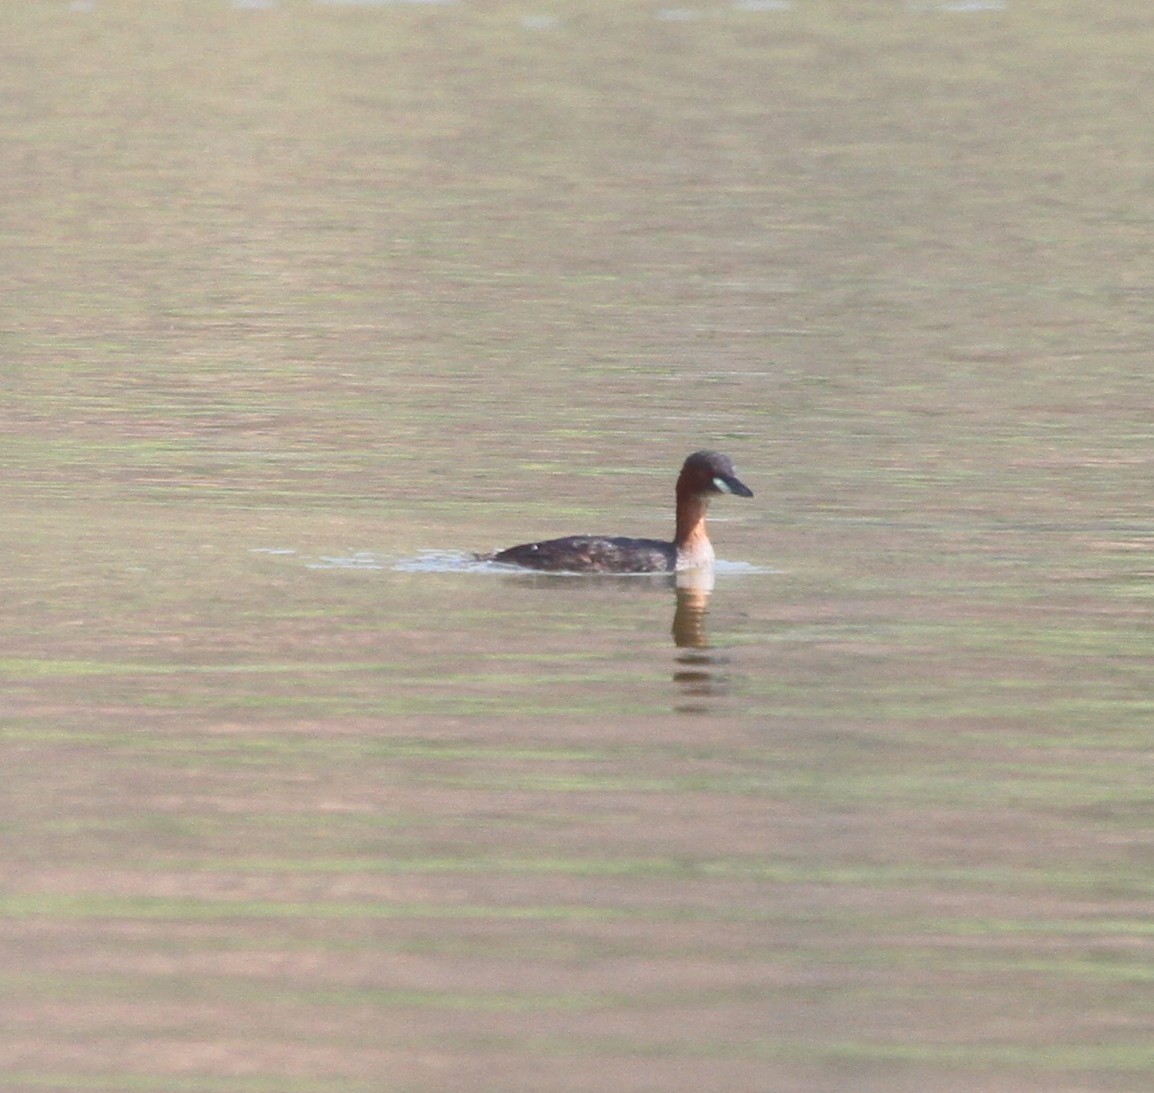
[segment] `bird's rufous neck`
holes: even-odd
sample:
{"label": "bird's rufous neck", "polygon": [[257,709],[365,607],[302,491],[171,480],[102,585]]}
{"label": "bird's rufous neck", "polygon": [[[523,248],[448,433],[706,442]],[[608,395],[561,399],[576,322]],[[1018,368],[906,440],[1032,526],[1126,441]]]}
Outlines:
{"label": "bird's rufous neck", "polygon": [[707,534],[706,521],[709,499],[701,494],[678,497],[675,542],[677,550],[679,567],[711,564],[714,558],[713,548]]}

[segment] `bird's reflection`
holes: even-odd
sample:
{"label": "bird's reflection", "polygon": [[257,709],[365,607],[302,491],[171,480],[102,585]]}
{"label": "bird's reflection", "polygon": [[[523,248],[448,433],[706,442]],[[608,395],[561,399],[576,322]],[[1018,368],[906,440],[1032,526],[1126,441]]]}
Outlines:
{"label": "bird's reflection", "polygon": [[709,597],[710,593],[702,590],[679,587],[676,590],[676,607],[672,625],[672,634],[676,647],[683,649],[702,649],[709,648],[705,625]]}
{"label": "bird's reflection", "polygon": [[711,648],[706,631],[706,621],[709,599],[714,586],[714,576],[711,570],[689,570],[677,573],[623,579],[616,575],[582,575],[579,580],[570,575],[543,573],[526,573],[510,574],[509,579],[520,585],[529,585],[576,593],[586,591],[592,586],[600,590],[611,589],[627,594],[641,587],[674,588],[676,598],[671,633],[677,651],[672,678],[675,689],[674,710],[685,713],[709,713],[715,700],[730,693],[730,677],[723,671],[727,661],[724,655]]}
{"label": "bird's reflection", "polygon": [[709,710],[709,701],[728,692],[727,678],[716,670],[724,660],[710,649],[705,624],[709,598],[713,588],[713,577],[711,572],[689,571],[678,575],[676,585],[676,607],[672,627],[674,643],[680,651],[677,655],[673,681],[679,692],[681,701],[675,708],[682,713],[703,713]]}

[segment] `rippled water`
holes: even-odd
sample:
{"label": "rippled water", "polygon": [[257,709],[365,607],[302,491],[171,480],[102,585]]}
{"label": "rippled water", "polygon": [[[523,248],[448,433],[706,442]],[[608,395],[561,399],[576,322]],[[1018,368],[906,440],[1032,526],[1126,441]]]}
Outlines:
{"label": "rippled water", "polygon": [[[458,4],[59,4],[13,7],[0,48],[0,173],[7,198],[0,270],[3,639],[4,860],[0,1063],[7,1089],[804,1091],[1145,1090],[1150,1087],[1151,714],[1151,108],[1151,26],[1122,0],[1070,11],[1015,4],[478,5]],[[756,497],[710,510],[716,583],[519,573],[474,560],[474,553],[565,533],[669,536],[675,470],[701,446],[731,454]]]}

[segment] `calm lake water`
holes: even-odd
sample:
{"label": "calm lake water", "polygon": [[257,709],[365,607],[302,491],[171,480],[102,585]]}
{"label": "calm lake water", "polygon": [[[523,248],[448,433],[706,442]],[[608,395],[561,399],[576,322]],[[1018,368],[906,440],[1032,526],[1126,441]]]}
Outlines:
{"label": "calm lake water", "polygon": [[[555,3],[202,3],[44,3],[11,8],[0,46],[2,557],[3,888],[0,892],[0,1070],[10,1091],[451,1091],[1064,1093],[1154,1088],[1154,525],[1151,496],[1154,429],[1154,17],[1136,3]],[[686,453],[704,446],[728,452],[756,497],[718,499],[710,528],[722,563],[711,595],[648,579],[580,579],[492,572],[470,553],[567,532],[669,535],[673,478]]]}

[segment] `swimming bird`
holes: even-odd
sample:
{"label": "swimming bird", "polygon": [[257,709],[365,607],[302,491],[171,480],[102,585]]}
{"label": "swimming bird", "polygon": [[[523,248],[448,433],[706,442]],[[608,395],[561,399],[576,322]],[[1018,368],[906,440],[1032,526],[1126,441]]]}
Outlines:
{"label": "swimming bird", "polygon": [[732,461],[721,453],[704,450],[695,452],[685,460],[676,483],[676,518],[675,533],[673,541],[588,535],[579,535],[519,545],[482,557],[489,561],[537,570],[565,572],[621,573],[656,573],[712,568],[716,555],[707,533],[706,516],[710,502],[717,493],[749,498],[754,494],[738,477]]}

